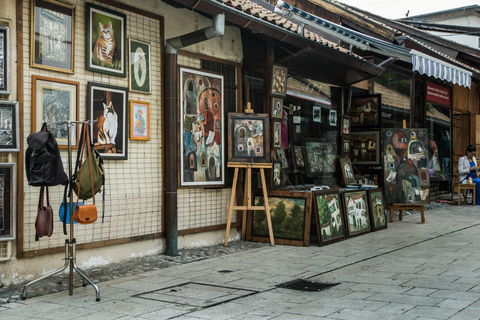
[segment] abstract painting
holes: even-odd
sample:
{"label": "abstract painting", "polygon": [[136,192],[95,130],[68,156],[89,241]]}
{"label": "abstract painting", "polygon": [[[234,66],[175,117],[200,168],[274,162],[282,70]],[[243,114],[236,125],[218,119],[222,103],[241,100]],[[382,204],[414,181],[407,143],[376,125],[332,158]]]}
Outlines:
{"label": "abstract painting", "polygon": [[351,132],[350,140],[351,142],[350,153],[350,157],[353,164],[360,165],[380,165],[380,148],[379,131],[364,131],[362,132]]}
{"label": "abstract painting", "polygon": [[302,140],[304,146],[306,165],[306,174],[310,177],[314,177],[326,175],[330,174],[335,173],[335,163],[337,151],[337,146],[335,142],[323,142],[317,139],[311,138],[306,138]]}
{"label": "abstract painting", "polygon": [[314,200],[314,213],[316,218],[317,232],[319,239],[320,239],[319,244],[323,245],[345,239],[346,237],[344,226],[345,225],[344,220],[339,193],[338,191],[333,191],[329,190],[327,191],[319,191],[313,193]]}
{"label": "abstract painting", "polygon": [[385,213],[385,202],[382,189],[378,188],[378,189],[369,190],[368,193],[369,207],[371,216],[372,226],[373,231],[387,228],[387,221]]}
{"label": "abstract painting", "polygon": [[224,147],[224,79],[222,75],[181,67],[180,72],[180,146],[180,185],[185,187],[206,186],[223,186],[225,182]]}
{"label": "abstract painting", "polygon": [[383,161],[384,165],[385,193],[386,203],[402,203],[406,204],[415,203],[428,203],[429,187],[429,167],[427,143],[427,129],[395,129],[382,129]]}
{"label": "abstract painting", "polygon": [[228,113],[229,135],[228,161],[237,162],[262,163],[270,162],[269,131],[269,114]]}
{"label": "abstract painting", "polygon": [[368,95],[364,96],[356,96],[352,98],[350,110],[351,122],[352,127],[379,127],[381,118],[380,117],[381,95]]}
{"label": "abstract painting", "polygon": [[343,197],[346,220],[347,220],[347,233],[349,237],[352,236],[361,234],[366,233],[371,231],[371,225],[367,200],[367,194],[365,190],[359,191],[347,191],[343,192]]}
{"label": "abstract painting", "polygon": [[282,97],[286,97],[287,85],[287,81],[288,71],[286,67],[284,67],[277,65],[273,65],[272,77],[271,94],[274,95]]}

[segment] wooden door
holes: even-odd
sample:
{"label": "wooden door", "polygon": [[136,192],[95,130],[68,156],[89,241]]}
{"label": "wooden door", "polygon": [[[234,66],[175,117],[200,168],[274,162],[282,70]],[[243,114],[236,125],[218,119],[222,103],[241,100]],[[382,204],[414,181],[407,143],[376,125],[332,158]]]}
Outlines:
{"label": "wooden door", "polygon": [[465,151],[470,143],[470,115],[454,115],[453,118],[453,175],[456,175],[458,178],[458,159],[465,155]]}

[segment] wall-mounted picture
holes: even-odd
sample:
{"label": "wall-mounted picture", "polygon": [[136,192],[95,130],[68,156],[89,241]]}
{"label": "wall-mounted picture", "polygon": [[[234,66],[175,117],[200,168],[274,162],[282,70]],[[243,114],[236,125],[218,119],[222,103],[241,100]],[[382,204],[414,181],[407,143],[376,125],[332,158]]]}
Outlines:
{"label": "wall-mounted picture", "polygon": [[272,137],[273,144],[273,148],[275,149],[280,148],[282,147],[281,134],[281,122],[279,121],[273,121],[272,124],[273,126],[272,130],[273,134],[272,132],[273,139]]}
{"label": "wall-mounted picture", "polygon": [[371,232],[371,225],[368,205],[367,194],[365,190],[360,190],[358,191],[347,191],[343,192],[343,200],[346,220],[347,230],[347,234],[349,237],[361,234]]}
{"label": "wall-mounted picture", "polygon": [[337,110],[330,110],[329,115],[329,122],[330,126],[337,126]]}
{"label": "wall-mounted picture", "polygon": [[272,165],[272,179],[271,183],[272,189],[279,188],[285,185],[286,183],[286,177],[283,171],[282,166],[280,162],[276,162],[274,161]]}
{"label": "wall-mounted picture", "polygon": [[429,163],[427,142],[427,129],[388,129],[382,129],[382,149],[384,167],[385,193],[386,203],[428,203],[429,189],[430,185],[429,180],[429,170],[434,170],[431,162]]}
{"label": "wall-mounted picture", "polygon": [[0,152],[19,152],[19,107],[18,102],[10,101],[0,101]]}
{"label": "wall-mounted picture", "polygon": [[150,103],[140,101],[130,100],[130,140],[141,140],[146,141],[150,140]]}
{"label": "wall-mounted picture", "polygon": [[[68,121],[68,120],[75,121],[79,120],[79,82],[64,80],[33,75],[32,80],[32,133],[41,129],[43,122],[48,122],[48,128],[55,137],[60,148],[68,148],[68,129],[66,124],[55,124],[55,122]],[[70,143],[74,149],[77,145],[78,130],[71,130],[70,135]]]}
{"label": "wall-mounted picture", "polygon": [[46,0],[33,0],[31,10],[31,43],[30,47],[31,51],[31,66],[51,70],[74,74],[75,22],[75,6],[69,4],[56,1]]}
{"label": "wall-mounted picture", "polygon": [[356,96],[352,98],[349,113],[351,117],[351,125],[353,128],[357,127],[366,127],[370,128],[375,127],[380,127],[380,122],[381,120],[379,111],[381,104],[381,95],[363,95],[361,96]]}
{"label": "wall-mounted picture", "polygon": [[372,227],[373,231],[375,231],[387,228],[387,221],[385,213],[385,203],[382,189],[378,188],[377,189],[369,190],[368,193],[369,208],[371,216]]}
{"label": "wall-mounted picture", "polygon": [[318,139],[312,138],[307,138],[302,140],[304,148],[305,159],[306,165],[306,172],[307,176],[311,177],[315,177],[329,175],[335,173],[335,163],[337,151],[337,146],[335,142],[323,142]]}
{"label": "wall-mounted picture", "polygon": [[319,191],[313,193],[314,202],[314,207],[313,214],[315,215],[317,228],[317,232],[319,239],[319,244],[324,245],[346,239],[344,218],[342,212],[341,199],[338,191],[327,190],[329,191]]}
{"label": "wall-mounted picture", "polygon": [[121,77],[126,77],[126,17],[124,14],[88,3],[86,5],[86,69],[90,71],[108,74]]}
{"label": "wall-mounted picture", "polygon": [[10,30],[8,27],[0,26],[0,94],[6,95],[10,94],[11,89],[10,86],[10,47],[9,43],[10,39]]}
{"label": "wall-mounted picture", "polygon": [[229,138],[228,159],[229,162],[238,162],[261,163],[270,162],[269,119],[269,114],[264,114],[229,113],[228,116]]}
{"label": "wall-mounted picture", "polygon": [[88,82],[88,119],[96,121],[92,125],[92,139],[95,149],[97,149],[104,159],[127,160],[128,156],[128,92],[128,88],[107,85]]}
{"label": "wall-mounted picture", "polygon": [[313,106],[313,122],[320,123],[321,123],[321,107],[319,106]]}
{"label": "wall-mounted picture", "polygon": [[380,165],[380,145],[381,145],[379,137],[380,135],[379,131],[365,131],[361,132],[351,132],[350,138],[351,142],[350,152],[350,156],[352,163],[359,165]]}
{"label": "wall-mounted picture", "polygon": [[341,119],[342,124],[341,125],[341,134],[342,136],[346,136],[350,135],[351,129],[351,120],[350,116],[343,115]]}
{"label": "wall-mounted picture", "polygon": [[272,100],[272,118],[276,118],[280,119],[282,118],[283,110],[283,99],[273,97]]}
{"label": "wall-mounted picture", "polygon": [[224,149],[224,80],[223,75],[207,72],[200,70],[180,67],[180,74],[180,170],[180,186],[185,187],[206,187],[223,186],[225,182]]}
{"label": "wall-mounted picture", "polygon": [[272,77],[271,94],[277,96],[283,97],[284,98],[286,97],[287,85],[287,81],[288,71],[286,67],[284,67],[277,65],[273,65]]}
{"label": "wall-mounted picture", "polygon": [[129,90],[133,92],[145,93],[150,94],[151,92],[150,59],[150,43],[136,40],[129,38]]}
{"label": "wall-mounted picture", "polygon": [[[303,192],[294,192],[270,190],[268,194],[273,232],[276,244],[280,244],[300,246],[308,246],[310,235],[311,209],[311,193]],[[269,242],[269,236],[266,218],[265,211],[261,210],[256,210],[249,213],[247,225],[247,239],[254,241]],[[263,194],[254,193],[254,206],[260,206],[265,205]]]}
{"label": "wall-mounted picture", "polygon": [[0,166],[0,241],[6,241],[15,239],[16,231],[16,167],[15,163],[1,163]]}
{"label": "wall-mounted picture", "polygon": [[273,151],[276,153],[276,160],[281,163],[283,169],[288,169],[289,167],[288,160],[284,149],[278,149]]}
{"label": "wall-mounted picture", "polygon": [[346,186],[353,184],[355,184],[355,181],[353,167],[349,158],[347,157],[345,158],[340,158],[339,160],[340,162],[340,166],[342,173],[344,184]]}
{"label": "wall-mounted picture", "polygon": [[305,167],[305,163],[303,151],[303,147],[301,146],[299,142],[294,143],[293,141],[292,143],[292,149],[293,161],[295,164],[296,168],[303,168]]}
{"label": "wall-mounted picture", "polygon": [[351,142],[350,137],[341,137],[341,154],[346,156],[350,155]]}

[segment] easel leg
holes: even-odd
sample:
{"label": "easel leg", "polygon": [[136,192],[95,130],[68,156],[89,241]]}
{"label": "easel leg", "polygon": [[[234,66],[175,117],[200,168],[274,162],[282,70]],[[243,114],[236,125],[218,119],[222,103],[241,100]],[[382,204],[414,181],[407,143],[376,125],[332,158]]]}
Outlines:
{"label": "easel leg", "polygon": [[224,244],[225,247],[228,246],[228,240],[231,224],[232,217],[234,204],[234,199],[236,191],[236,186],[238,178],[238,174],[239,168],[235,168],[233,184],[232,185],[232,189],[229,207],[228,208],[228,214],[225,237]]}
{"label": "easel leg", "polygon": [[[243,210],[242,219],[242,240],[246,240],[246,227],[247,213],[247,209]],[[247,206],[248,196],[247,192],[248,188],[248,181],[245,174],[244,194],[244,198],[243,205],[246,206]]]}
{"label": "easel leg", "polygon": [[261,176],[263,193],[264,197],[265,205],[265,209],[267,222],[271,246],[274,246],[274,239],[272,226],[271,219],[270,208],[268,200],[268,196],[265,177],[264,170],[262,167],[260,170]]}

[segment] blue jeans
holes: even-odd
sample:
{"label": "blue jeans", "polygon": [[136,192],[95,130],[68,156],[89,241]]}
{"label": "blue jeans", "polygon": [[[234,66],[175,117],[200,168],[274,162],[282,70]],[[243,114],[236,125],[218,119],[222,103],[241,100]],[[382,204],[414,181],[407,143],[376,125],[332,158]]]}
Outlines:
{"label": "blue jeans", "polygon": [[472,178],[473,183],[477,184],[476,185],[476,199],[472,199],[474,200],[476,205],[480,205],[480,178],[476,177],[474,178]]}

